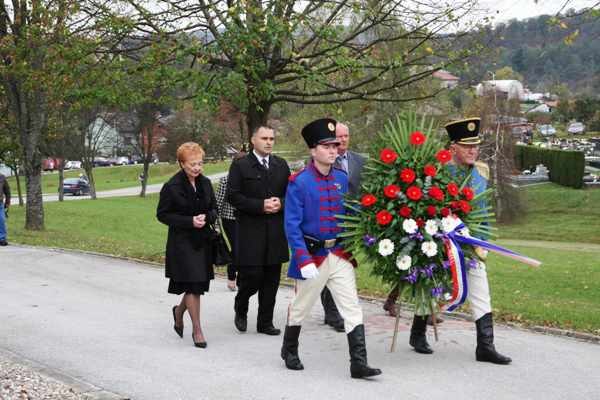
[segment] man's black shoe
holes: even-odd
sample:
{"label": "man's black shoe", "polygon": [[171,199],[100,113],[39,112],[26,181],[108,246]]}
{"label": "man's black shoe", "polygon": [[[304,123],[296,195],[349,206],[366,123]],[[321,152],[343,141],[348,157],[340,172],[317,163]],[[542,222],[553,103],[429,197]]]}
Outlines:
{"label": "man's black shoe", "polygon": [[246,317],[236,313],[234,319],[234,323],[237,329],[241,332],[246,332],[247,328],[247,319]]}
{"label": "man's black shoe", "polygon": [[268,335],[275,336],[280,335],[281,331],[281,330],[274,327],[274,326],[271,326],[267,327],[257,328],[257,332],[260,333]]}
{"label": "man's black shoe", "polygon": [[9,243],[5,240],[1,240],[0,242],[0,246],[7,246],[8,244]]}

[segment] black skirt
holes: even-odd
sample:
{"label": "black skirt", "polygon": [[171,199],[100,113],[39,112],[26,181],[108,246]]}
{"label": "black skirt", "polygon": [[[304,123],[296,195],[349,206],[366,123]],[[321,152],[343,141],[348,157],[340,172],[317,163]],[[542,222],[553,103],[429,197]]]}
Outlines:
{"label": "black skirt", "polygon": [[209,291],[210,281],[200,282],[177,282],[169,278],[168,293],[175,294],[179,295],[184,293],[188,294],[201,295]]}

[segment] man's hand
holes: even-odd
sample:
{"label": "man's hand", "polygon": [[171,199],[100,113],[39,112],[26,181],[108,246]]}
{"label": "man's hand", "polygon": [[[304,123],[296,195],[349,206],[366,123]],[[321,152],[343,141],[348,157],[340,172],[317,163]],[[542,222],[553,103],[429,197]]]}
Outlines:
{"label": "man's hand", "polygon": [[204,214],[200,214],[198,215],[193,217],[193,224],[194,228],[198,228],[199,229],[205,226],[206,222],[206,215]]}
{"label": "man's hand", "polygon": [[270,214],[278,212],[281,208],[281,203],[279,199],[280,198],[274,197],[270,197],[272,198],[264,199],[264,209],[265,213]]}
{"label": "man's hand", "polygon": [[485,261],[487,257],[489,251],[488,250],[478,246],[474,247],[474,249],[476,254],[480,260]]}
{"label": "man's hand", "polygon": [[272,202],[272,205],[275,213],[279,211],[281,208],[281,202],[279,198],[277,197],[273,197],[271,198]]}
{"label": "man's hand", "polygon": [[311,279],[315,278],[319,275],[319,271],[314,263],[310,263],[300,268],[300,271],[303,278],[307,279]]}

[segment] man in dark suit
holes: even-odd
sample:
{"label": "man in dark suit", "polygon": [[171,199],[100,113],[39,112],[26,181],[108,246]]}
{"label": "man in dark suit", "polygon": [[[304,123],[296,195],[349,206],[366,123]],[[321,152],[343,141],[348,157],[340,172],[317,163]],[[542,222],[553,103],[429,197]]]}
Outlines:
{"label": "man in dark suit", "polygon": [[251,138],[253,149],[247,156],[233,162],[229,170],[227,192],[227,200],[235,209],[235,216],[237,223],[237,236],[234,251],[234,263],[238,268],[238,292],[235,299],[235,326],[241,333],[247,330],[247,317],[249,298],[257,292],[259,304],[257,322],[257,332],[269,335],[279,335],[281,331],[273,326],[273,313],[276,295],[280,283],[281,264],[289,260],[288,246],[284,230],[282,203],[286,192],[290,170],[285,160],[272,154],[274,142],[274,130],[268,127],[262,126],[254,131]]}
{"label": "man in dark suit", "polygon": [[[334,167],[345,171],[348,175],[348,196],[355,197],[359,195],[362,169],[366,159],[358,153],[348,150],[350,139],[349,129],[347,125],[338,122],[335,129],[336,137],[340,144],[337,149],[338,153]],[[329,289],[326,286],[321,293],[321,301],[323,305],[325,314],[325,324],[327,324],[339,332],[344,332],[344,321],[337,308]]]}

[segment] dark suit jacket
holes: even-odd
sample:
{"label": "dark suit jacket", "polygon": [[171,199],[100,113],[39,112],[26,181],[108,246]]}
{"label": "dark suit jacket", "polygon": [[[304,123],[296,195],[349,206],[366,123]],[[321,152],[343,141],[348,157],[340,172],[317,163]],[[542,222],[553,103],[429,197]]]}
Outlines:
{"label": "dark suit jacket", "polygon": [[[241,266],[256,266],[280,264],[289,260],[289,254],[287,242],[284,230],[283,215],[283,204],[290,172],[287,162],[283,159],[274,155],[270,155],[268,171],[261,165],[252,151],[247,156],[233,162],[230,168],[228,177],[227,200],[235,209],[235,215],[237,223],[237,240],[233,240],[237,246],[234,250],[234,264]],[[279,197],[282,203],[282,209],[277,213],[267,215],[264,211],[264,198]]]}
{"label": "dark suit jacket", "polygon": [[351,197],[355,197],[360,194],[361,174],[365,162],[365,158],[359,154],[355,152],[347,150],[348,168],[348,178],[349,184],[348,193]]}
{"label": "dark suit jacket", "polygon": [[[215,196],[209,179],[201,175],[195,179],[196,192],[189,181],[183,169],[172,177],[161,189],[159,202],[157,208],[157,220],[169,226],[166,250],[165,275],[177,282],[201,282],[213,279],[214,275],[211,255],[212,251],[211,245],[214,232],[209,225],[215,223],[217,216],[217,209]],[[193,215],[206,214],[207,223],[201,230],[193,227]],[[195,200],[196,195],[201,196],[201,203]],[[205,205],[202,207],[196,207],[200,203]]]}

